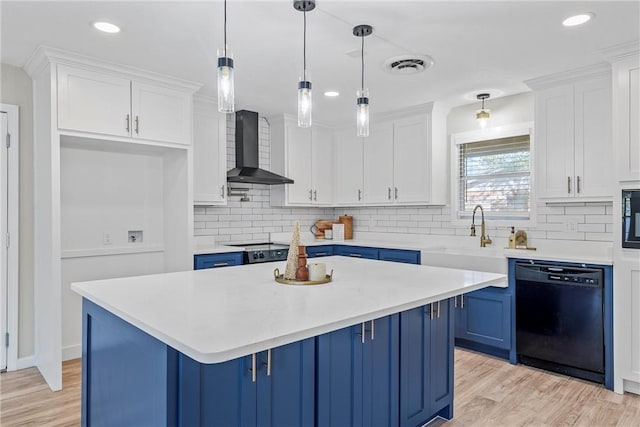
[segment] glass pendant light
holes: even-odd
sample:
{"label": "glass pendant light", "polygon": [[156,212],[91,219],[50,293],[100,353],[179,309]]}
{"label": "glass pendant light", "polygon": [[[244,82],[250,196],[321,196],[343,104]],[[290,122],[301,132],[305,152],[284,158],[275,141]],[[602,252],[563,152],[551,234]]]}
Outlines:
{"label": "glass pendant light", "polygon": [[218,51],[218,71],[217,75],[218,85],[218,111],[226,113],[234,113],[234,77],[233,60],[227,52],[227,2],[224,0],[224,44],[222,52]]}
{"label": "glass pendant light", "polygon": [[304,23],[303,30],[303,78],[298,84],[298,126],[304,128],[312,126],[312,86],[311,82],[307,80],[306,55],[306,12],[315,9],[315,0],[295,0],[293,3],[294,8],[299,11],[303,12],[303,19]]}
{"label": "glass pendant light", "polygon": [[359,25],[353,28],[353,34],[357,37],[361,37],[362,41],[361,46],[361,88],[357,93],[356,125],[357,127],[357,136],[362,137],[368,137],[369,135],[369,94],[364,84],[364,37],[372,34],[373,28],[369,25]]}
{"label": "glass pendant light", "polygon": [[481,109],[476,112],[476,118],[481,128],[485,128],[488,121],[490,117],[490,109],[485,109],[484,105],[484,101],[490,97],[490,94],[487,93],[477,94],[477,99],[482,100],[482,105]]}

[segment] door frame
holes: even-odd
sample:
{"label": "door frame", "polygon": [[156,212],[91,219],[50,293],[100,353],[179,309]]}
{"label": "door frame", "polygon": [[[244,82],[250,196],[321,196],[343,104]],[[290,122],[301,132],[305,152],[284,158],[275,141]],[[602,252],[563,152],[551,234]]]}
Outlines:
{"label": "door frame", "polygon": [[[19,206],[20,202],[19,193],[19,150],[20,146],[19,123],[19,106],[1,103],[0,111],[8,115],[7,127],[11,143],[7,158],[8,162],[8,181],[7,190],[8,204],[7,208],[8,222],[8,230],[10,237],[10,244],[7,250],[7,271],[8,275],[7,286],[7,331],[9,335],[9,344],[7,348],[7,371],[17,370],[18,354],[18,320],[19,302],[18,298],[19,288]],[[4,337],[2,337],[2,345],[4,345]]]}

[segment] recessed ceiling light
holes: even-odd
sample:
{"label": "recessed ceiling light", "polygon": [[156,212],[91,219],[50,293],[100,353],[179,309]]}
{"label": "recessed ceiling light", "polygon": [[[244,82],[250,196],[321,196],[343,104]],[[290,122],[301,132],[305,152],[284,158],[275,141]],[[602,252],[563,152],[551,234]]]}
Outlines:
{"label": "recessed ceiling light", "polygon": [[324,91],[324,96],[329,97],[335,97],[339,96],[339,92],[335,91],[326,91],[325,93]]}
{"label": "recessed ceiling light", "polygon": [[575,26],[583,24],[587,22],[592,19],[595,15],[592,13],[584,13],[576,15],[567,18],[563,21],[563,25],[566,26]]}
{"label": "recessed ceiling light", "polygon": [[116,33],[120,32],[120,28],[117,26],[111,23],[107,22],[95,22],[93,25],[97,30],[108,33]]}

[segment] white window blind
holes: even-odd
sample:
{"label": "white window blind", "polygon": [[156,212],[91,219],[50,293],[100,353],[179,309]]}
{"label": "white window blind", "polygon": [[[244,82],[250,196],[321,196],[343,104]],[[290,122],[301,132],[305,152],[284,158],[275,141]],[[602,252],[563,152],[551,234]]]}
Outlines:
{"label": "white window blind", "polygon": [[481,204],[486,215],[496,218],[529,218],[531,177],[530,164],[530,142],[529,135],[518,136],[460,144],[459,149],[459,200],[458,211],[459,217],[470,215],[476,205]]}

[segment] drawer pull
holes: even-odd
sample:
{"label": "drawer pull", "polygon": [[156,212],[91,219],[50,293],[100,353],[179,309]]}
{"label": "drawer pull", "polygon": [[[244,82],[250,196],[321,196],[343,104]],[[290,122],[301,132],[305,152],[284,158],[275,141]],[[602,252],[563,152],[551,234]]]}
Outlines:
{"label": "drawer pull", "polygon": [[230,264],[227,262],[223,262],[219,263],[214,263],[213,266],[216,267],[220,267],[227,266]]}
{"label": "drawer pull", "polygon": [[325,256],[329,254],[326,252],[318,252],[314,255],[317,256]]}
{"label": "drawer pull", "polygon": [[351,257],[355,257],[359,258],[363,256],[361,255],[363,254],[351,253],[348,255]]}

